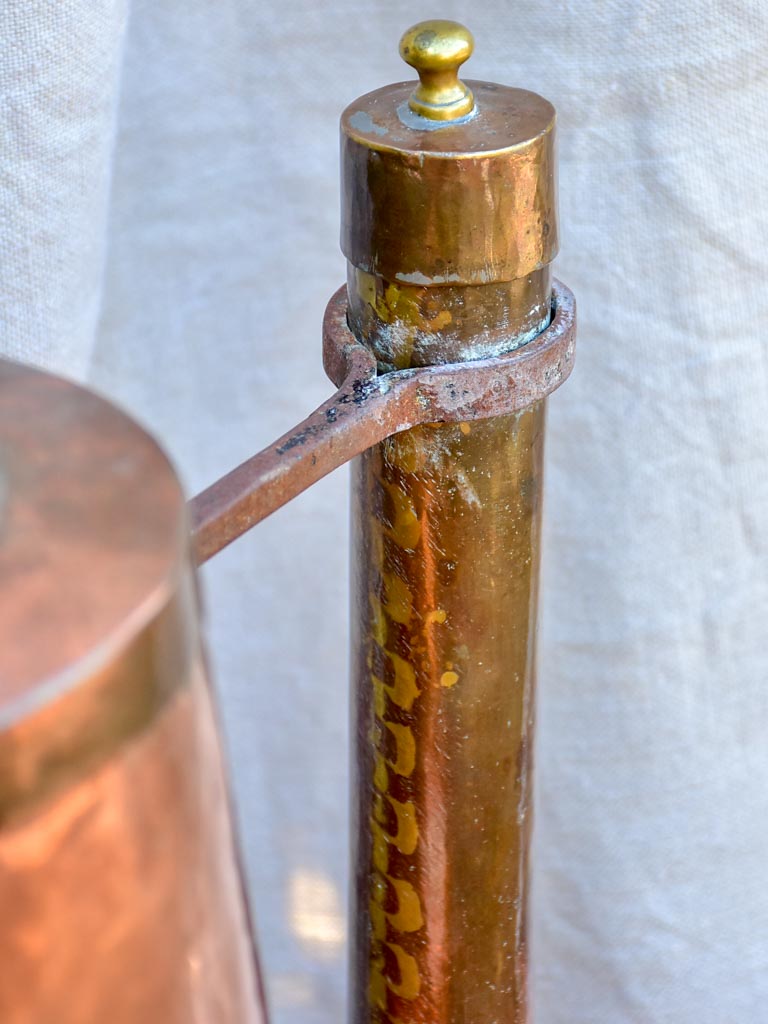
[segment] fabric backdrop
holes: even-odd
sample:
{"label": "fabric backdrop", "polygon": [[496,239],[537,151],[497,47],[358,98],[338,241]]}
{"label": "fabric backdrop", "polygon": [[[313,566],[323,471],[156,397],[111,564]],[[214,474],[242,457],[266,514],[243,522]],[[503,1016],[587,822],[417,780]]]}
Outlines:
{"label": "fabric backdrop", "polygon": [[[330,393],[320,365],[320,322],[326,300],[344,278],[338,243],[338,115],[357,94],[412,75],[396,56],[399,33],[423,17],[457,17],[473,28],[477,49],[466,74],[540,91],[558,106],[563,245],[556,269],[580,300],[580,341],[576,375],[551,401],[542,607],[533,914],[535,1024],[761,1024],[768,1021],[768,296],[765,286],[768,176],[768,8],[763,0],[591,0],[493,0],[437,6],[393,0],[270,3],[232,0],[0,0],[0,283],[3,351],[89,382],[134,412],[167,445],[191,494],[279,434]],[[335,1024],[343,1019],[347,829],[347,472],[341,470],[280,512],[204,570],[208,639],[224,715],[252,893],[276,1024]]]}

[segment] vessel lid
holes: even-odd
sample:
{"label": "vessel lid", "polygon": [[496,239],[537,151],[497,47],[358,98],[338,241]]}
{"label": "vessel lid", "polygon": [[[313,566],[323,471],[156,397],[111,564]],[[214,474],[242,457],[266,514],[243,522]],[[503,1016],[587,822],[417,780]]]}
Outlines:
{"label": "vessel lid", "polygon": [[459,80],[459,68],[472,54],[473,42],[470,31],[454,21],[424,21],[405,32],[400,45],[401,56],[419,72],[419,81],[393,84],[358,98],[342,114],[342,252],[355,267],[391,280],[420,285],[480,284],[521,278],[552,261],[558,249],[554,144],[555,110],[547,100],[529,91],[484,82]]}
{"label": "vessel lid", "polygon": [[126,415],[88,390],[39,370],[0,360],[0,763],[0,824],[94,766],[151,720],[172,693],[186,682],[195,647],[195,599],[188,556],[188,527],[184,499],[176,474],[155,442]]}

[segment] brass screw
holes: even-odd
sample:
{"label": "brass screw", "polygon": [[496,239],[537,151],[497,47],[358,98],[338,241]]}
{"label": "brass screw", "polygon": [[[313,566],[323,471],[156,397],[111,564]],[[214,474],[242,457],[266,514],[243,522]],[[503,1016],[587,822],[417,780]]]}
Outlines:
{"label": "brass screw", "polygon": [[409,107],[414,113],[432,120],[449,121],[465,116],[474,109],[474,99],[471,90],[458,77],[458,68],[473,54],[474,40],[469,30],[458,22],[447,20],[430,20],[413,25],[401,38],[399,52],[404,61],[419,72],[420,81],[409,100]]}

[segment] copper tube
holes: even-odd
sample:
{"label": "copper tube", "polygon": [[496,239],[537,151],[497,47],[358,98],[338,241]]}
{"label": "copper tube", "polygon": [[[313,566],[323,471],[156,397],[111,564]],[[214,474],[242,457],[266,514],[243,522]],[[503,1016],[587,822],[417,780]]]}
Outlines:
{"label": "copper tube", "polygon": [[545,407],[543,402],[522,413],[469,424],[420,427],[387,440],[355,460],[353,480],[353,617],[357,807],[354,826],[356,879],[353,948],[354,1021],[525,1020],[526,922],[536,615]]}
{"label": "copper tube", "polygon": [[[353,871],[351,1013],[352,1024],[465,1024],[477,1021],[526,1022],[526,910],[531,807],[535,648],[545,404],[542,400],[522,412],[481,421],[420,426],[376,445],[353,463]],[[544,99],[522,91],[471,81],[477,112],[459,122],[425,126],[404,110],[405,85],[390,86],[354,102],[342,117],[342,245],[347,256],[350,327],[376,354],[381,369],[472,359],[524,345],[549,322],[551,280],[549,264],[557,248],[554,182],[554,112]],[[428,40],[450,29],[419,26],[404,37]]]}

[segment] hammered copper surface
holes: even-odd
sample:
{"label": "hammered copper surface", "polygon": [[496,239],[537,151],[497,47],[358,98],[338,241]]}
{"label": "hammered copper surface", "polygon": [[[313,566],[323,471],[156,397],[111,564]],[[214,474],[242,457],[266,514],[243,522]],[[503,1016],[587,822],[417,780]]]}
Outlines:
{"label": "hammered copper surface", "polygon": [[265,1019],[216,731],[198,635],[196,590],[188,553],[188,523],[176,475],[154,442],[123,414],[84,389],[35,370],[0,361],[0,907],[0,1019],[6,1024],[188,1024],[258,1024]]}

